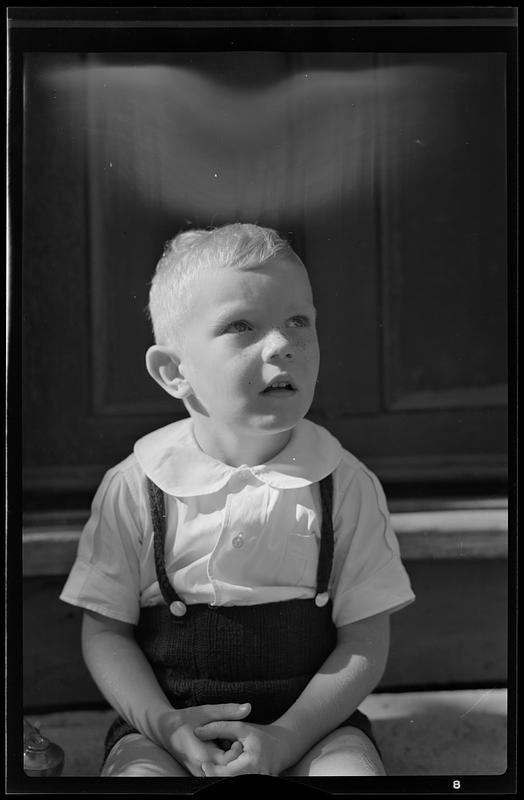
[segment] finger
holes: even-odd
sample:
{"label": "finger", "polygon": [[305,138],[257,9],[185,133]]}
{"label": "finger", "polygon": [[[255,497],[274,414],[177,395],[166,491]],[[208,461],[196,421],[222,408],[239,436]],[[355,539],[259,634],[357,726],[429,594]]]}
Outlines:
{"label": "finger", "polygon": [[235,773],[231,773],[229,765],[223,765],[217,764],[210,762],[204,762],[202,765],[202,771],[205,777],[231,777]]}
{"label": "finger", "polygon": [[235,732],[236,727],[236,723],[221,720],[207,723],[206,724],[195,727],[193,732],[201,741],[206,741],[223,738],[232,740],[236,740],[237,736]]}
{"label": "finger", "polygon": [[245,753],[242,753],[238,758],[226,765],[219,765],[208,762],[204,762],[202,765],[202,769],[206,777],[231,777],[242,774],[248,774],[253,770],[250,770],[249,759]]}
{"label": "finger", "polygon": [[202,707],[204,709],[210,720],[238,719],[243,718],[249,714],[251,710],[250,702],[241,704],[235,703],[225,703],[223,704],[209,704]]}
{"label": "finger", "polygon": [[218,763],[222,765],[226,765],[235,760],[242,753],[243,749],[242,745],[239,741],[235,741],[227,751],[222,751],[221,755],[219,759]]}
{"label": "finger", "polygon": [[226,758],[226,755],[230,752],[228,751],[224,752],[221,748],[210,744],[207,749],[208,755],[208,763],[221,766],[227,764],[233,758]]}

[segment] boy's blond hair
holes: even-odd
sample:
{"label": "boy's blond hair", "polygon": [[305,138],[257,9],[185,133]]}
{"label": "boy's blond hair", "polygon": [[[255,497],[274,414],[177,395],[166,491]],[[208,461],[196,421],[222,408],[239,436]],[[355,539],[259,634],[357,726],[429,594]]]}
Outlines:
{"label": "boy's blond hair", "polygon": [[156,344],[170,346],[182,339],[184,317],[190,310],[192,293],[198,280],[206,270],[225,267],[248,268],[262,263],[284,250],[291,250],[290,244],[273,229],[247,223],[235,223],[212,229],[196,229],[183,232],[167,242],[151,283],[148,308]]}

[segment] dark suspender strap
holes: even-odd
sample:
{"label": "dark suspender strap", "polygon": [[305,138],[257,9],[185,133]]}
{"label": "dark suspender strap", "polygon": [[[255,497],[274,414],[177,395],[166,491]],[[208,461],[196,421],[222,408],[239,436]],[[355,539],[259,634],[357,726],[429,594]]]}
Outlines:
{"label": "dark suspender strap", "polygon": [[166,514],[164,496],[163,491],[148,478],[147,479],[148,493],[149,497],[154,535],[154,552],[156,572],[161,592],[165,601],[169,606],[172,602],[180,599],[168,579],[165,567],[165,554]]}
{"label": "dark suspender strap", "polygon": [[319,482],[320,493],[321,497],[322,519],[322,523],[318,564],[317,571],[317,593],[319,594],[328,592],[328,586],[332,568],[334,549],[333,514],[333,482],[332,475],[330,474]]}

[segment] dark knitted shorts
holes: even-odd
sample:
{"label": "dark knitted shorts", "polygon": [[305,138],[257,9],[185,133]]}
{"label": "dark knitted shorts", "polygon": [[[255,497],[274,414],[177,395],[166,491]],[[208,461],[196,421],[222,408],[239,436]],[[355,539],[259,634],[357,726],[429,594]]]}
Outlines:
{"label": "dark knitted shorts", "polygon": [[[319,609],[312,599],[289,601],[250,606],[210,607],[206,604],[189,605],[181,624],[165,605],[143,609],[135,636],[154,671],[161,688],[175,708],[232,702],[251,702],[252,710],[246,721],[258,724],[269,724],[281,716],[295,701],[336,645],[337,633],[332,621],[332,601]],[[105,757],[120,738],[137,730],[118,717],[109,730],[105,742]],[[337,727],[349,725],[359,728],[369,737],[378,750],[369,719],[358,710]]]}

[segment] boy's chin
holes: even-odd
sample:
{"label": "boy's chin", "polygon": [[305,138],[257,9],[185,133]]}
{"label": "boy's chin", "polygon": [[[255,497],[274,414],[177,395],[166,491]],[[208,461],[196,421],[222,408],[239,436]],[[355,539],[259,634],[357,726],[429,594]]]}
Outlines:
{"label": "boy's chin", "polygon": [[305,416],[306,411],[304,414],[298,415],[266,415],[262,417],[257,417],[249,427],[251,431],[258,432],[263,435],[276,435],[288,432],[294,429]]}

